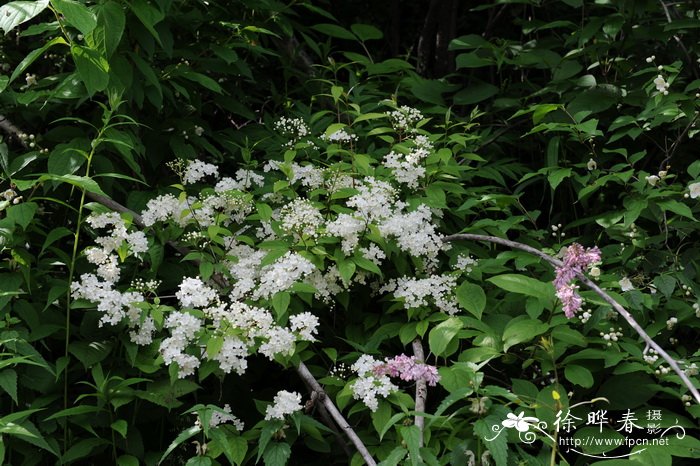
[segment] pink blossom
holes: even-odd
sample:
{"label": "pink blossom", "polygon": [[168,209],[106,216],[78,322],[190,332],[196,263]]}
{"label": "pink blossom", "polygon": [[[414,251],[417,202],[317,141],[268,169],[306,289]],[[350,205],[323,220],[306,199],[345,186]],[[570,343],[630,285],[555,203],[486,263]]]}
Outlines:
{"label": "pink blossom", "polygon": [[376,366],[373,370],[376,375],[388,375],[392,377],[398,377],[405,381],[416,381],[422,379],[432,386],[436,385],[440,378],[436,367],[426,364],[416,362],[415,356],[409,356],[402,354],[391,359],[387,359],[384,363]]}
{"label": "pink blossom", "polygon": [[582,299],[576,291],[577,287],[571,283],[578,273],[580,273],[591,265],[601,260],[601,252],[598,247],[589,248],[585,248],[578,243],[574,243],[567,248],[563,261],[563,266],[556,269],[556,276],[553,282],[556,289],[556,294],[562,303],[565,314],[568,318],[572,318],[577,311],[581,309]]}
{"label": "pink blossom", "polygon": [[562,303],[562,307],[567,318],[573,318],[577,310],[581,310],[582,299],[576,291],[578,287],[573,284],[567,284],[558,288],[556,294]]}

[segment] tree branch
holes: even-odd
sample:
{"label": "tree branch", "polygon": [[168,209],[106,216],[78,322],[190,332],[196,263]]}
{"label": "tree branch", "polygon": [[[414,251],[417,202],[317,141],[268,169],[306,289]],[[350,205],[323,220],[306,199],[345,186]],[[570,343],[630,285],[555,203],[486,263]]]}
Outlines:
{"label": "tree branch", "polygon": [[300,362],[297,371],[301,378],[312,387],[327,410],[336,423],[347,435],[368,466],[376,466],[376,462],[367,449],[362,441],[348,423],[321,386],[311,373],[303,362]]}
{"label": "tree branch", "polygon": [[[700,403],[700,393],[685,373],[674,359],[650,337],[629,312],[609,295],[582,273],[576,273],[578,279],[614,308],[642,338],[648,346],[652,347],[669,365],[679,377],[688,390],[691,392],[697,403]],[[555,267],[563,267],[562,262],[533,247],[517,242],[492,236],[473,234],[455,234],[443,238],[443,242],[450,242],[462,240],[466,240],[495,243],[506,246],[513,249],[518,249],[528,252],[541,258]]]}
{"label": "tree branch", "polygon": [[[424,431],[425,417],[420,414],[425,412],[425,408],[427,396],[427,381],[422,377],[416,381],[415,409],[416,413],[414,424],[418,427],[420,433],[419,440],[419,447],[423,447],[424,443],[423,435]],[[418,363],[425,363],[425,359],[423,347],[420,337],[412,341],[413,352]]]}

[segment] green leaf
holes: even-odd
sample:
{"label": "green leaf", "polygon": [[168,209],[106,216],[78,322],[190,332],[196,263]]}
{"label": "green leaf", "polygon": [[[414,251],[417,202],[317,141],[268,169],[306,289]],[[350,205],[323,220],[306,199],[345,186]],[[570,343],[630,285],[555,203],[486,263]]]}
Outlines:
{"label": "green leaf", "polygon": [[520,320],[511,320],[505,328],[502,339],[504,343],[504,351],[507,351],[511,347],[519,343],[531,341],[537,336],[547,331],[549,327],[549,325],[540,321],[528,318]]}
{"label": "green leaf", "polygon": [[238,436],[226,435],[221,428],[215,428],[210,431],[210,434],[213,439],[219,442],[226,457],[232,464],[241,465],[244,459],[248,448],[247,441],[242,437]]}
{"label": "green leaf", "polygon": [[456,105],[470,105],[481,102],[490,98],[497,94],[499,92],[499,88],[489,83],[474,80],[476,81],[454,95],[453,100]]}
{"label": "green leaf", "polygon": [[280,442],[274,442],[265,449],[265,452],[263,458],[265,466],[285,466],[291,455],[291,448],[288,443]]}
{"label": "green leaf", "polygon": [[54,151],[50,156],[48,160],[48,169],[49,173],[57,175],[71,175],[77,171],[86,161],[86,158],[82,155],[74,150],[65,147],[63,150]]}
{"label": "green leaf", "polygon": [[214,463],[212,463],[212,459],[207,456],[197,456],[190,458],[185,464],[185,466],[210,466]]}
{"label": "green leaf", "polygon": [[98,438],[87,438],[79,441],[69,448],[61,459],[61,464],[66,464],[81,458],[86,458],[95,448],[109,443],[106,440]]}
{"label": "green leaf", "polygon": [[361,41],[374,40],[382,39],[383,35],[382,31],[374,26],[366,24],[351,24],[351,30]]}
{"label": "green leaf", "polygon": [[98,50],[107,58],[111,57],[116,50],[121,40],[125,27],[126,20],[124,12],[121,6],[117,3],[113,1],[108,1],[95,6],[97,22],[97,26],[90,36],[86,36],[86,41],[93,49]]}
{"label": "green leaf", "polygon": [[71,53],[75,62],[78,75],[85,85],[89,95],[92,96],[97,92],[102,91],[106,88],[109,82],[109,64],[104,56],[97,51],[80,45],[73,45],[71,48]]}
{"label": "green leaf", "polygon": [[486,304],[486,296],[482,288],[478,285],[464,281],[456,290],[456,296],[460,306],[472,314],[478,319],[480,319]]}
{"label": "green leaf", "polygon": [[63,175],[45,174],[40,177],[38,181],[40,182],[48,180],[60,181],[75,185],[87,191],[105,196],[106,195],[101,189],[96,181],[88,177],[72,175]]}
{"label": "green leaf", "polygon": [[181,76],[191,81],[195,82],[212,91],[221,94],[223,91],[220,85],[213,79],[201,73],[196,72],[189,70],[183,70],[179,72],[173,73],[172,72],[172,76]]}
{"label": "green leaf", "polygon": [[594,382],[592,374],[588,369],[582,366],[570,364],[565,367],[565,375],[566,379],[575,384],[585,388],[589,388],[592,387]]}
{"label": "green leaf", "polygon": [[542,299],[546,301],[552,301],[555,292],[552,283],[544,283],[535,279],[523,275],[515,274],[505,274],[492,277],[487,280],[503,290],[527,295]]}
{"label": "green leaf", "polygon": [[9,33],[13,29],[17,26],[25,22],[30,20],[41,13],[49,4],[49,0],[39,0],[37,1],[18,1],[10,2],[0,7],[0,28],[4,30],[5,34]]}
{"label": "green leaf", "polygon": [[356,268],[356,264],[349,260],[345,260],[338,262],[338,270],[341,277],[343,281],[346,285],[349,285],[351,279],[355,272]]}
{"label": "green leaf", "polygon": [[276,314],[279,319],[287,310],[291,301],[290,293],[282,291],[283,292],[277,292],[272,298],[272,304]]}
{"label": "green leaf", "polygon": [[82,34],[87,35],[93,31],[97,25],[96,15],[85,6],[85,5],[74,0],[52,0],[52,3],[58,12],[62,14],[67,22],[72,26],[79,30]]}
{"label": "green leaf", "polygon": [[36,203],[32,202],[26,202],[11,206],[6,210],[7,218],[16,224],[21,226],[25,230],[32,220],[38,207]]}
{"label": "green leaf", "polygon": [[131,9],[140,21],[161,46],[163,45],[158,33],[155,29],[155,25],[164,19],[165,15],[158,9],[145,1],[147,0],[134,0],[128,3]]}
{"label": "green leaf", "polygon": [[131,455],[123,455],[117,458],[117,466],[139,466],[139,462],[137,458]]}
{"label": "green leaf", "polygon": [[356,40],[355,34],[340,26],[332,24],[323,23],[312,26],[312,28],[328,36],[342,39],[351,40]]}
{"label": "green leaf", "polygon": [[401,427],[400,432],[409,450],[410,462],[412,466],[422,464],[420,452],[420,446],[421,432],[418,426],[414,425],[409,427]]}
{"label": "green leaf", "polygon": [[440,324],[429,332],[429,346],[432,353],[436,356],[440,356],[447,348],[451,340],[456,337],[458,333],[463,327],[463,323],[458,317],[451,317]]}
{"label": "green leaf", "polygon": [[[37,58],[41,56],[50,48],[59,44],[68,45],[66,41],[61,37],[56,37],[40,48],[32,51],[25,57],[15,69],[10,77],[9,82],[11,83],[27,69]],[[0,23],[2,20],[0,17]],[[1,10],[0,15],[2,15]]]}
{"label": "green leaf", "polygon": [[6,369],[0,372],[0,386],[12,399],[16,404],[18,403],[17,392],[17,374],[15,370],[11,369]]}
{"label": "green leaf", "polygon": [[365,257],[359,256],[354,256],[353,261],[356,265],[363,269],[374,273],[380,276],[382,275],[382,273],[378,266],[373,262]]}
{"label": "green leaf", "polygon": [[558,185],[566,178],[571,176],[571,168],[555,168],[554,170],[550,171],[547,177],[549,183],[553,191],[555,191]]}
{"label": "green leaf", "polygon": [[113,422],[110,427],[122,436],[122,438],[126,439],[127,437],[128,425],[126,421],[124,420],[118,420],[114,422]]}
{"label": "green leaf", "polygon": [[179,434],[173,442],[171,443],[162,456],[157,464],[161,464],[167,456],[171,454],[177,447],[200,432],[201,428],[197,426],[192,426]]}

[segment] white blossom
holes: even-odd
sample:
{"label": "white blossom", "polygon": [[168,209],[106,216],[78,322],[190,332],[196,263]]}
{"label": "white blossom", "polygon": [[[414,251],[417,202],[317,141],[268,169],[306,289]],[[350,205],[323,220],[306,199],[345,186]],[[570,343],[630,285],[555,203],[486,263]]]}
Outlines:
{"label": "white blossom", "polygon": [[619,282],[620,287],[622,292],[630,291],[635,289],[632,283],[628,277],[623,277]]}
{"label": "white blossom", "polygon": [[316,335],[319,322],[318,317],[317,317],[309,312],[305,312],[298,314],[290,316],[290,324],[292,332],[296,332],[299,336],[300,339],[308,341],[315,341],[314,333]]}
{"label": "white blossom", "polygon": [[301,395],[296,392],[290,392],[285,390],[281,390],[275,396],[272,405],[267,406],[265,416],[265,420],[277,419],[282,420],[284,416],[299,411],[303,408],[301,404]]}
{"label": "white blossom", "polygon": [[434,275],[421,279],[417,278],[405,277],[390,280],[385,286],[380,289],[380,292],[392,292],[396,298],[403,298],[405,309],[410,309],[428,306],[431,302],[435,305],[437,309],[451,315],[458,313],[459,309],[454,294],[454,290],[456,286],[457,277],[452,275]]}
{"label": "white blossom", "polygon": [[290,233],[294,233],[301,237],[306,236],[315,237],[322,225],[324,220],[319,210],[307,199],[298,198],[283,207],[280,213],[282,228]]}
{"label": "white blossom", "polygon": [[203,283],[201,279],[188,277],[183,280],[179,286],[179,291],[176,292],[176,296],[183,307],[203,308],[209,306],[217,297],[216,291]]}
{"label": "white blossom", "polygon": [[339,213],[335,220],[326,225],[326,232],[330,235],[339,237],[342,239],[341,246],[342,250],[346,256],[351,255],[359,242],[359,234],[366,229],[366,222],[349,214],[343,213]]}
{"label": "white blossom", "polygon": [[387,375],[376,375],[373,370],[378,366],[382,365],[382,362],[375,360],[371,355],[362,355],[350,368],[357,373],[358,377],[351,385],[351,389],[353,394],[353,398],[360,400],[373,412],[378,409],[378,395],[385,398],[392,392],[398,390],[397,386],[393,384]]}
{"label": "white blossom", "polygon": [[192,184],[198,182],[206,176],[211,176],[218,177],[218,169],[215,165],[204,162],[200,160],[190,160],[183,174],[182,180],[184,185]]}
{"label": "white blossom", "polygon": [[693,199],[700,197],[700,182],[696,182],[689,185],[688,186],[690,197]]}

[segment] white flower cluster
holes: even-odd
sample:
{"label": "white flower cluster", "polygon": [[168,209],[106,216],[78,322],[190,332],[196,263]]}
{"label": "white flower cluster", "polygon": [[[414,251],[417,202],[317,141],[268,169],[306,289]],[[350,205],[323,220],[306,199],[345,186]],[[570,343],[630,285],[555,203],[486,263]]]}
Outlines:
{"label": "white flower cluster", "polygon": [[215,165],[204,162],[200,160],[190,160],[187,165],[183,173],[182,180],[183,184],[187,185],[196,183],[207,176],[211,176],[218,177],[218,169]]}
{"label": "white flower cluster", "polygon": [[245,191],[254,186],[261,187],[265,184],[265,178],[261,175],[251,170],[243,169],[239,169],[236,173],[235,179],[230,177],[224,177],[219,180],[214,189],[218,193],[223,193],[234,190]]}
{"label": "white flower cluster", "polygon": [[301,237],[307,236],[312,237],[316,237],[324,221],[320,211],[308,199],[298,198],[283,207],[280,212],[280,217],[283,229],[290,233],[294,233],[296,236]]}
{"label": "white flower cluster", "polygon": [[441,235],[436,232],[436,225],[432,223],[432,213],[427,205],[421,204],[412,212],[403,212],[397,209],[392,215],[379,225],[379,230],[383,237],[394,237],[400,249],[416,257],[424,257],[428,262],[429,267],[436,259],[438,254],[444,247]]}
{"label": "white flower cluster", "polygon": [[178,377],[183,378],[193,374],[200,364],[200,358],[185,352],[190,343],[198,337],[197,333],[202,329],[202,321],[188,313],[176,311],[169,314],[165,320],[164,327],[170,330],[171,336],[163,340],[160,345],[160,351],[166,366],[176,362],[178,366]]}
{"label": "white flower cluster", "polygon": [[118,256],[113,253],[126,245],[131,253],[136,255],[148,252],[148,243],[145,235],[142,231],[128,232],[126,223],[117,212],[90,215],[86,220],[93,228],[100,229],[111,228],[106,236],[97,237],[94,241],[102,247],[89,247],[85,252],[88,261],[97,266],[97,274],[109,282],[115,282],[119,280]]}
{"label": "white flower cluster", "polygon": [[278,259],[272,264],[263,267],[260,271],[259,285],[252,295],[253,299],[270,298],[278,292],[287,290],[294,284],[313,272],[316,268],[310,261],[297,253],[291,252],[287,252],[285,255]]}
{"label": "white flower cluster", "polygon": [[291,118],[283,117],[274,123],[275,130],[290,138],[290,140],[286,145],[290,147],[305,137],[309,136],[310,130],[302,118]]}
{"label": "white flower cluster", "polygon": [[393,392],[398,390],[398,387],[392,383],[388,375],[376,375],[374,369],[384,363],[378,361],[369,355],[363,355],[350,367],[359,377],[352,383],[351,388],[353,394],[353,398],[360,400],[373,412],[378,409],[378,396],[385,398]]}
{"label": "white flower cluster", "polygon": [[357,135],[352,134],[348,133],[345,129],[340,129],[328,135],[325,134],[321,136],[322,140],[332,143],[345,143],[350,144],[358,139]]}
{"label": "white flower cluster", "polygon": [[346,256],[351,255],[358,244],[360,239],[359,235],[366,230],[367,226],[366,222],[352,215],[344,213],[339,213],[335,220],[326,224],[326,233],[330,235],[339,237],[342,241],[341,246],[343,251]]}
{"label": "white flower cluster", "polygon": [[[227,402],[222,409],[223,412],[217,411],[213,411],[210,418],[209,423],[209,428],[214,428],[222,424],[227,423],[232,423],[236,430],[240,432],[244,430],[244,423],[239,419],[236,416],[232,415],[232,410],[229,404]],[[198,416],[195,422],[195,426],[201,427],[201,420]]]}
{"label": "white flower cluster", "polygon": [[415,125],[424,118],[421,112],[414,108],[404,105],[395,110],[388,113],[393,128],[398,132],[407,132],[415,131]]}
{"label": "white flower cluster", "polygon": [[404,301],[404,309],[411,309],[430,305],[429,297],[437,309],[450,315],[457,314],[459,310],[454,293],[457,277],[452,275],[434,275],[422,279],[406,277],[391,280],[378,291],[383,292],[392,292],[396,298],[402,298]]}
{"label": "white flower cluster", "polygon": [[140,310],[134,305],[144,301],[144,297],[141,293],[133,292],[121,292],[113,288],[114,282],[102,280],[93,274],[88,273],[82,275],[80,281],[71,283],[71,289],[72,297],[76,299],[85,299],[92,302],[97,303],[97,310],[103,314],[99,321],[100,325],[106,324],[116,325],[127,317],[131,317],[131,321],[138,321],[140,317]]}
{"label": "white flower cluster", "polygon": [[210,287],[204,284],[200,278],[194,278],[186,277],[179,286],[179,291],[176,292],[176,296],[182,306],[188,308],[203,308],[209,306],[212,302],[216,300],[218,296],[216,291]]}
{"label": "white flower cluster", "polygon": [[291,414],[300,410],[304,407],[301,404],[301,395],[296,392],[290,392],[285,390],[281,390],[275,396],[272,405],[267,406],[265,416],[265,420],[278,419],[283,420],[285,415]]}
{"label": "white flower cluster", "polygon": [[398,195],[397,191],[388,183],[368,176],[361,185],[357,187],[358,193],[347,200],[347,206],[355,209],[358,216],[367,222],[376,221],[380,221],[390,216]]}
{"label": "white flower cluster", "polygon": [[463,254],[458,256],[457,260],[454,266],[454,270],[462,270],[468,273],[472,272],[473,268],[478,262],[477,260],[472,258],[469,254]]}
{"label": "white flower cluster", "polygon": [[419,181],[425,177],[426,169],[423,164],[425,160],[431,153],[434,149],[427,137],[423,136],[417,136],[414,140],[415,147],[406,154],[403,154],[392,151],[384,157],[383,165],[393,171],[394,178],[400,183],[405,184],[410,188],[415,189],[419,187]]}

